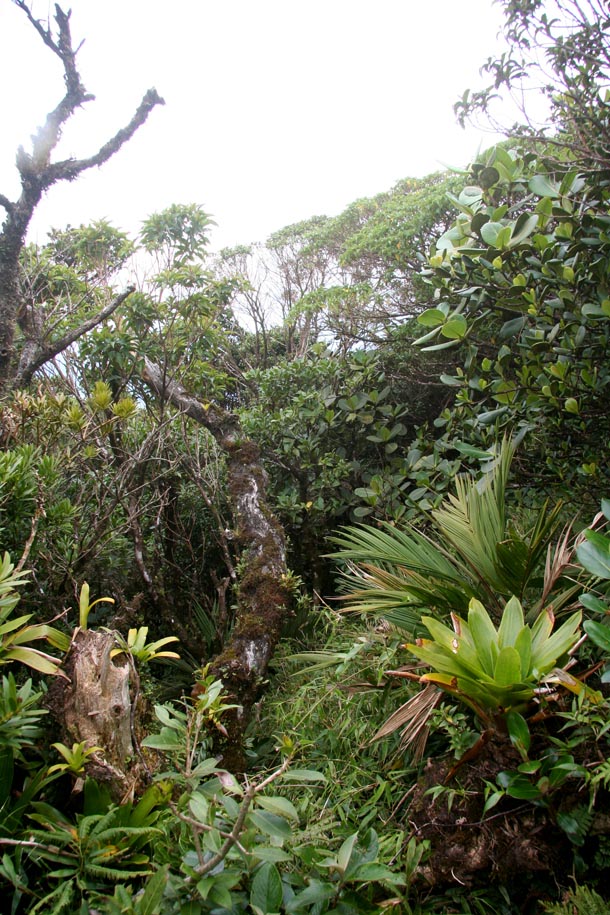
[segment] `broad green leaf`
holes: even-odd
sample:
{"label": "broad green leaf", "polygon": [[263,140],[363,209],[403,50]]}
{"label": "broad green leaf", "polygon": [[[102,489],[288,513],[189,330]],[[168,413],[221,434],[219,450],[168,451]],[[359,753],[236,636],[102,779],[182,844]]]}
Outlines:
{"label": "broad green leaf", "polygon": [[591,612],[604,614],[608,612],[608,604],[591,593],[584,593],[579,596],[579,603]]}
{"label": "broad green leaf", "polygon": [[498,633],[498,646],[502,648],[515,645],[516,639],[524,625],[524,619],[522,607],[518,599],[513,596],[507,603],[503,611]]}
{"label": "broad green leaf", "polygon": [[413,341],[413,345],[419,346],[423,346],[423,344],[427,343],[431,340],[437,338],[440,330],[440,324],[438,326],[421,337],[420,337]]}
{"label": "broad green leaf", "polygon": [[464,383],[464,379],[462,378],[445,374],[441,374],[440,379],[441,383],[447,386],[461,387]]}
{"label": "broad green leaf", "polygon": [[345,874],[349,866],[354,849],[358,839],[358,834],[354,833],[343,842],[339,850],[337,857],[338,868],[342,874]]}
{"label": "broad green leaf", "polygon": [[508,732],[511,742],[519,751],[525,754],[530,750],[531,738],[528,725],[525,719],[517,712],[510,710],[506,716],[506,721]]}
{"label": "broad green leaf", "polygon": [[539,651],[549,637],[552,631],[554,623],[554,616],[550,608],[546,608],[538,616],[532,627],[532,664],[536,664],[536,658]]}
{"label": "broad green leaf", "polygon": [[483,815],[491,809],[496,806],[499,801],[505,796],[505,791],[495,791],[489,795],[485,802],[483,809]]}
{"label": "broad green leaf", "polygon": [[610,626],[602,624],[592,620],[588,620],[583,623],[583,628],[591,640],[600,648],[610,655]]}
{"label": "broad green leaf", "polygon": [[192,772],[192,775],[197,778],[202,778],[213,773],[217,772],[218,761],[214,757],[209,757],[198,764]]}
{"label": "broad green leaf", "polygon": [[504,787],[507,795],[516,799],[531,800],[539,798],[541,794],[539,788],[531,783],[528,778],[524,775],[507,772],[500,772],[497,779],[503,788]]}
{"label": "broad green leaf", "polygon": [[489,425],[500,417],[505,415],[507,411],[507,406],[489,411],[485,411],[477,415],[476,419],[479,424],[484,425]]}
{"label": "broad green leaf", "polygon": [[404,885],[406,882],[404,875],[396,873],[386,866],[375,862],[367,862],[358,865],[350,875],[349,879],[360,883],[376,881],[386,883],[392,885]]}
{"label": "broad green leaf", "polygon": [[497,632],[484,606],[474,598],[470,603],[468,622],[483,670],[489,676],[493,676],[495,661],[497,654],[492,651],[492,645],[497,644]]}
{"label": "broad green leaf", "polygon": [[456,615],[461,634],[459,635],[434,619],[429,617],[422,617],[422,622],[427,627],[435,642],[446,653],[448,664],[444,669],[454,672],[459,672],[452,663],[457,660],[463,672],[484,678],[485,670],[478,655],[467,624]]}
{"label": "broad green leaf", "polygon": [[538,223],[538,215],[523,213],[518,219],[513,229],[511,238],[508,247],[513,248],[520,244],[532,234],[536,228]]}
{"label": "broad green leaf", "polygon": [[[498,334],[498,338],[501,342],[519,334],[527,324],[529,319],[527,315],[523,315],[509,320],[504,323],[500,329]],[[513,382],[512,386],[513,390],[515,386]]]}
{"label": "broad green leaf", "polygon": [[452,444],[455,449],[466,456],[485,461],[489,461],[493,456],[492,451],[480,449],[465,442],[454,441]]}
{"label": "broad green leaf", "polygon": [[55,675],[59,673],[58,668],[60,661],[35,649],[26,647],[15,647],[4,653],[4,660],[16,660],[42,673],[47,674]]}
{"label": "broad green leaf", "polygon": [[[455,338],[443,343],[425,347],[421,350],[424,352],[435,352],[448,349],[453,348],[457,345],[458,340]],[[413,341],[416,342],[424,342],[422,341]]]}
{"label": "broad green leaf", "polygon": [[285,798],[277,796],[269,796],[261,795],[256,798],[256,803],[264,809],[278,815],[294,821],[298,823],[299,819],[298,813],[292,802]]}
{"label": "broad green leaf", "polygon": [[168,878],[169,865],[164,865],[153,875],[147,881],[143,891],[138,899],[138,915],[158,915],[161,905]]}
{"label": "broad green leaf", "polygon": [[179,739],[179,735],[167,728],[163,728],[159,734],[155,735],[150,735],[144,738],[141,742],[143,746],[165,752],[178,751],[183,748],[183,742]]}
{"label": "broad green leaf", "polygon": [[282,777],[282,781],[307,782],[326,782],[327,780],[325,775],[317,770],[307,769],[289,769]]}
{"label": "broad green leaf", "polygon": [[195,819],[202,823],[207,823],[209,812],[209,801],[201,794],[197,792],[192,794],[189,803],[189,807],[191,812]]}
{"label": "broad green leaf", "polygon": [[13,631],[26,624],[29,619],[31,618],[32,614],[27,614],[4,622],[0,627],[0,635],[4,636]]}
{"label": "broad green leaf", "polygon": [[450,653],[456,654],[458,647],[458,638],[455,631],[433,617],[423,616],[421,620],[428,630],[435,644]]}
{"label": "broad green leaf", "polygon": [[169,727],[177,729],[182,727],[181,719],[186,724],[186,717],[175,709],[172,709],[160,704],[154,706],[155,715],[160,722]]}
{"label": "broad green leaf", "polygon": [[[27,626],[13,636],[12,644],[17,645],[23,645],[33,641],[44,639],[48,639],[50,630],[49,626],[44,624]],[[65,644],[65,640],[61,639],[62,644]],[[70,640],[68,638],[68,648],[70,644]]]}
{"label": "broad green leaf", "polygon": [[446,316],[439,308],[430,308],[417,316],[417,322],[426,327],[435,328],[444,323]]}
{"label": "broad green leaf", "polygon": [[[429,640],[422,639],[420,645],[408,644],[407,647],[414,655],[427,664],[434,670],[447,674],[451,677],[463,676],[467,677],[472,674],[472,670],[462,662],[460,658],[457,654],[442,648]],[[476,672],[484,679],[485,674],[482,668]]]}
{"label": "broad green leaf", "polygon": [[289,824],[284,817],[279,816],[267,811],[258,811],[256,810],[250,813],[250,819],[259,830],[273,838],[282,840],[289,839],[291,835],[291,829]]}
{"label": "broad green leaf", "polygon": [[279,913],[282,905],[282,884],[280,875],[274,863],[265,861],[257,870],[252,881],[250,896],[250,904],[266,914],[271,913]]}
{"label": "broad green leaf", "polygon": [[559,198],[560,194],[558,186],[554,182],[552,183],[545,175],[536,175],[531,178],[528,184],[529,191],[539,197]]}
{"label": "broad green leaf", "polygon": [[596,577],[604,579],[610,579],[610,538],[593,530],[587,530],[585,533],[586,541],[577,547],[576,554],[579,561],[584,567],[589,572]]}
{"label": "broad green leaf", "polygon": [[333,884],[327,881],[312,879],[309,884],[305,889],[298,893],[286,904],[285,908],[288,913],[298,912],[305,908],[311,911],[323,911],[323,909],[313,909],[314,906],[322,906],[325,901],[336,895],[337,889]]}
{"label": "broad green leaf", "polygon": [[522,677],[525,678],[529,676],[531,672],[532,654],[532,632],[529,626],[523,626],[515,641],[515,647],[521,659],[521,665]]}
{"label": "broad green leaf", "polygon": [[248,849],[248,850],[251,855],[259,860],[279,863],[292,860],[291,855],[279,848],[274,846],[269,846],[257,845]]}
{"label": "broad green leaf", "polygon": [[541,674],[547,673],[552,667],[556,666],[557,661],[577,642],[582,615],[580,611],[574,614],[555,632],[551,635],[532,657],[532,663]]}
{"label": "broad green leaf", "polygon": [[[534,774],[540,770],[542,764],[542,760],[529,760],[522,763],[518,766],[518,772],[525,774]],[[516,714],[518,713],[511,712],[508,714]]]}
{"label": "broad green leaf", "polygon": [[47,630],[46,638],[51,645],[61,651],[66,652],[69,650],[71,642],[71,637],[66,633],[60,631],[50,626],[43,627]]}
{"label": "broad green leaf", "polygon": [[502,223],[498,222],[489,221],[482,226],[480,232],[481,236],[486,244],[496,248],[499,235],[505,227]]}
{"label": "broad green leaf", "polygon": [[455,314],[441,327],[441,335],[451,340],[462,339],[466,334],[468,327],[467,321],[462,314]]}
{"label": "broad green leaf", "polygon": [[494,672],[494,678],[499,686],[510,686],[514,684],[518,684],[521,680],[521,661],[518,653],[514,647],[508,645],[500,649],[496,662]]}

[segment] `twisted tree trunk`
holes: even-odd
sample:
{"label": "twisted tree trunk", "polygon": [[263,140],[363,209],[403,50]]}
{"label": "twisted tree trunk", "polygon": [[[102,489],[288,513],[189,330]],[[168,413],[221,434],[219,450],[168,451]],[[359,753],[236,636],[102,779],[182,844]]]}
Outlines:
{"label": "twisted tree trunk", "polygon": [[209,671],[221,678],[230,698],[240,706],[222,720],[228,733],[220,742],[224,766],[232,771],[242,771],[244,767],[243,738],[253,705],[259,696],[269,663],[280,637],[283,625],[290,611],[290,593],[286,583],[286,553],[283,530],[267,504],[267,478],[261,462],[258,446],[242,435],[237,417],[211,404],[205,406],[174,381],[167,379],[159,366],[145,358],[143,378],[159,397],[170,402],[179,410],[209,430],[226,455],[229,492],[233,509],[236,541],[242,550],[241,571],[237,591],[237,610],[235,624],[227,645],[211,663]]}

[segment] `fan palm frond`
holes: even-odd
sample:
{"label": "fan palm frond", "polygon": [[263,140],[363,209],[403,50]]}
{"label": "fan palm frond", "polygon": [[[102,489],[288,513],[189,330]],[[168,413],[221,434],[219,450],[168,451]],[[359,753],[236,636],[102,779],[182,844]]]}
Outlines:
{"label": "fan palm frond", "polygon": [[[344,600],[350,610],[397,615],[401,625],[414,633],[423,608],[442,614],[464,611],[473,597],[485,603],[495,619],[499,619],[506,601],[513,595],[524,601],[526,591],[543,565],[549,542],[557,529],[561,503],[551,509],[545,503],[529,530],[521,536],[507,520],[505,505],[506,492],[515,443],[505,439],[483,477],[478,480],[465,476],[456,477],[455,490],[429,517],[432,529],[429,534],[419,531],[411,524],[401,529],[387,522],[375,527],[363,524],[346,528],[330,540],[339,548],[332,556],[345,564],[341,576]],[[544,604],[539,599],[530,611],[535,618]],[[561,569],[557,566],[553,586],[557,584]],[[562,606],[571,597],[568,591],[561,599]]]}

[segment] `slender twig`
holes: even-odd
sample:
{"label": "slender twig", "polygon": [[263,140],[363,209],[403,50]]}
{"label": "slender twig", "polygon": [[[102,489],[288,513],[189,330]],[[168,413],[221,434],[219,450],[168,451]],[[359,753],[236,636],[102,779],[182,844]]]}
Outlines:
{"label": "slender twig", "polygon": [[32,519],[30,533],[27,539],[20,559],[15,568],[16,573],[21,572],[25,565],[36,537],[38,526],[41,519],[46,516],[43,502],[43,498],[39,488],[39,493],[36,507]]}
{"label": "slender twig", "polygon": [[[292,756],[287,756],[280,767],[260,782],[252,782],[245,791],[237,818],[229,834],[219,833],[226,838],[219,851],[208,860],[200,864],[195,868],[198,878],[209,873],[222,862],[233,846],[237,845],[245,855],[245,851],[239,842],[250,807],[257,794],[258,794],[279,777],[286,772],[292,760]],[[208,831],[215,828],[197,821],[189,823],[194,831]],[[188,823],[191,818],[184,819],[185,815],[179,813],[179,818]],[[188,884],[193,882],[193,878],[187,877],[184,882]]]}

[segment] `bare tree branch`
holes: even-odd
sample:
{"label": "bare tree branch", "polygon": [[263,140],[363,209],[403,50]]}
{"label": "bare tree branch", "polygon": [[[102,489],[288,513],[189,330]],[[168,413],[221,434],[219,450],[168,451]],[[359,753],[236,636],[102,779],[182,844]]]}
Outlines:
{"label": "bare tree branch", "polygon": [[2,194],[0,194],[0,204],[7,212],[9,216],[13,213],[14,204],[6,197]]}
{"label": "bare tree branch", "polygon": [[164,101],[154,88],[147,91],[133,117],[127,125],[116,133],[114,137],[101,147],[97,153],[89,158],[78,160],[70,159],[51,164],[45,171],[44,180],[44,187],[48,187],[60,180],[73,180],[82,172],[95,166],[100,166],[109,160],[125,143],[129,141],[136,131],[147,119],[149,114],[156,105],[164,105]]}
{"label": "bare tree branch", "polygon": [[[94,98],[84,87],[75,61],[79,48],[74,49],[70,28],[70,12],[64,12],[59,5],[55,5],[56,37],[51,28],[35,18],[25,0],[13,0],[16,6],[23,11],[46,45],[62,61],[66,91],[60,103],[47,115],[45,123],[32,138],[31,153],[20,147],[17,153],[16,163],[21,179],[21,195],[14,203],[0,193],[0,204],[7,213],[0,235],[0,390],[29,381],[34,371],[59,353],[64,348],[109,316],[124,299],[115,300],[114,308],[110,306],[45,348],[39,348],[35,333],[33,340],[26,336],[21,360],[16,359],[14,340],[18,316],[25,311],[24,296],[20,281],[20,256],[29,224],[44,192],[61,180],[73,180],[85,170],[105,163],[127,142],[147,119],[154,107],[165,103],[154,88],[147,91],[131,120],[92,156],[80,159],[70,159],[52,162],[51,157],[61,137],[63,127],[80,106]],[[40,316],[29,321],[33,330],[39,330],[44,318]]]}
{"label": "bare tree branch", "polygon": [[135,286],[130,286],[124,292],[117,296],[103,309],[58,339],[43,347],[34,345],[31,350],[24,348],[17,372],[12,384],[17,388],[28,384],[34,374],[40,367],[53,359],[86,333],[93,329],[113,314],[117,309],[135,290]]}

